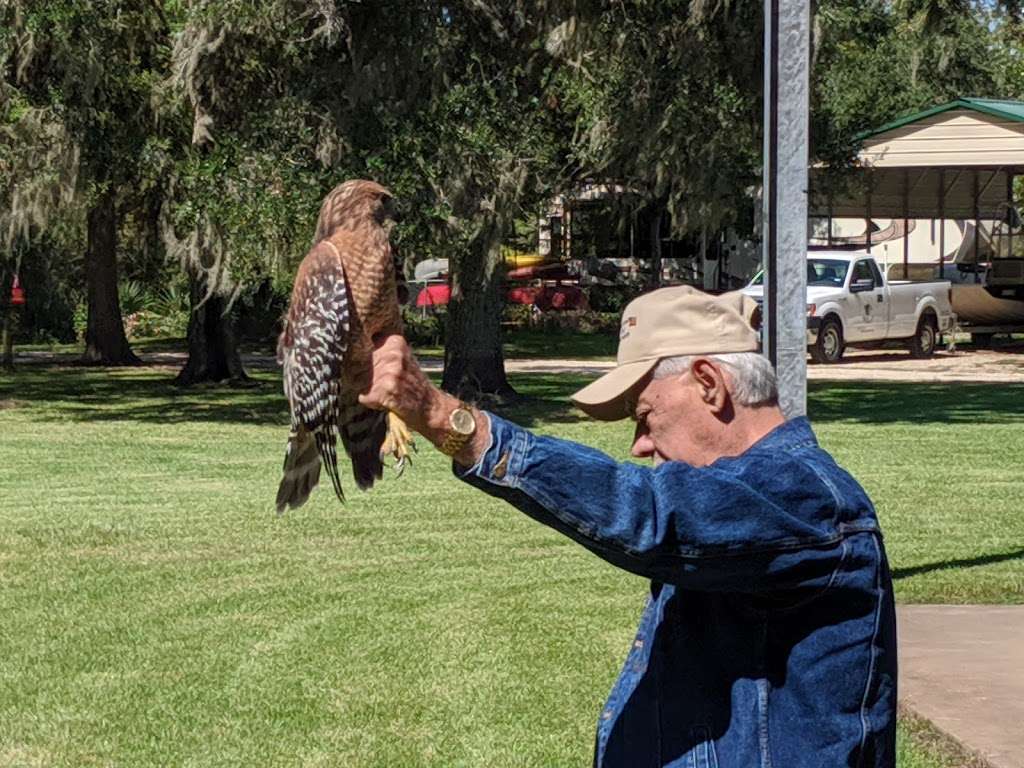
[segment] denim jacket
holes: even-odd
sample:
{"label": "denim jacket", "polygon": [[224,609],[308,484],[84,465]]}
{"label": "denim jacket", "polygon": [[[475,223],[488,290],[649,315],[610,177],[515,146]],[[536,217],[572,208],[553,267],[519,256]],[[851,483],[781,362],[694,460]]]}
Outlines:
{"label": "denim jacket", "polygon": [[890,574],[874,509],[863,488],[819,446],[806,419],[795,419],[780,426],[740,456],[721,459],[704,468],[668,461],[655,469],[616,461],[594,449],[559,439],[541,437],[490,414],[492,444],[474,468],[457,470],[462,478],[564,534],[611,563],[651,580],[650,593],[634,642],[598,722],[594,763],[605,768],[685,767],[690,768],[848,768],[895,765],[896,668],[895,615]]}

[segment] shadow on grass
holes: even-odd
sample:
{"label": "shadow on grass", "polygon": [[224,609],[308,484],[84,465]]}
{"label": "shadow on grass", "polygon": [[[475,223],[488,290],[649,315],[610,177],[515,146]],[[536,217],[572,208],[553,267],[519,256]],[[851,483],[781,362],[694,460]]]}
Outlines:
{"label": "shadow on grass", "polygon": [[[939,423],[958,424],[1024,423],[1024,385],[996,383],[818,382],[809,382],[808,402],[810,417],[813,423],[912,424]],[[549,374],[510,374],[510,382],[525,398],[523,402],[497,411],[523,426],[533,426],[541,422],[574,423],[588,418],[569,401],[570,394],[593,380],[592,376],[553,373]]]}
{"label": "shadow on grass", "polygon": [[594,333],[590,334],[561,331],[544,331],[536,329],[520,329],[505,335],[503,347],[503,354],[506,359],[522,358],[527,359],[615,359],[618,343],[618,334]]}
{"label": "shadow on grass", "polygon": [[[174,369],[148,367],[117,369],[69,367],[38,364],[23,366],[14,375],[0,375],[0,410],[31,408],[34,418],[60,420],[133,420],[167,423],[198,421],[286,424],[289,418],[278,371],[252,371],[252,383],[244,388],[218,385],[180,389],[172,384]],[[891,424],[959,423],[968,424],[1024,423],[1024,384],[864,382],[817,382],[809,383],[809,412],[814,423]],[[522,401],[493,409],[521,425],[532,427],[544,423],[578,423],[588,418],[571,404],[570,395],[595,377],[577,373],[512,373],[509,382],[523,397]]]}
{"label": "shadow on grass", "polygon": [[[207,385],[181,388],[173,385],[174,369],[142,367],[110,369],[34,364],[20,367],[14,375],[0,375],[0,411],[29,409],[36,420],[106,421],[127,420],[170,424],[190,422],[232,422],[256,424],[288,424],[288,410],[278,371],[250,371],[253,380],[245,386]],[[590,377],[571,374],[513,374],[509,379],[524,399],[511,405],[492,409],[527,427],[543,423],[570,423],[586,420],[586,416],[571,404],[568,396],[589,381]],[[437,383],[439,373],[430,376]]]}
{"label": "shadow on grass", "polygon": [[936,571],[982,566],[1011,560],[1024,559],[1024,547],[1013,551],[970,558],[943,561],[893,569],[891,574],[894,581]]}
{"label": "shadow on grass", "polygon": [[570,395],[593,380],[594,376],[560,373],[518,373],[509,375],[509,382],[524,399],[509,406],[491,408],[499,415],[525,427],[535,427],[542,423],[555,423],[564,424],[581,422],[590,419],[585,414],[574,406],[570,399]]}
{"label": "shadow on grass", "polygon": [[1024,385],[999,383],[846,382],[831,382],[817,381],[809,383],[808,408],[812,422],[845,422],[869,424],[906,423],[966,423],[975,424],[1024,422]]}
{"label": "shadow on grass", "polygon": [[31,409],[33,420],[76,421],[113,421],[122,420],[169,424],[192,422],[232,422],[258,424],[288,424],[287,404],[282,392],[279,374],[251,372],[252,379],[243,386],[220,384],[181,388],[172,384],[176,371],[149,367],[119,368],[113,369],[33,365],[20,368],[16,374],[0,376],[0,410]]}

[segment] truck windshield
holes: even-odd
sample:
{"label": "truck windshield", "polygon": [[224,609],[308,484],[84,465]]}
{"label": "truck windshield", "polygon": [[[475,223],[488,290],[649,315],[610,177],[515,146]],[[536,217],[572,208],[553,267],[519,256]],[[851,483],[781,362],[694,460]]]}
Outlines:
{"label": "truck windshield", "polygon": [[807,265],[807,282],[809,286],[819,286],[840,287],[844,284],[849,265],[848,261],[829,259],[809,259]]}
{"label": "truck windshield", "polygon": [[[807,263],[807,285],[812,286],[840,287],[844,284],[849,265],[847,261],[831,259],[809,259]],[[756,286],[763,285],[763,271],[759,271],[750,283]]]}

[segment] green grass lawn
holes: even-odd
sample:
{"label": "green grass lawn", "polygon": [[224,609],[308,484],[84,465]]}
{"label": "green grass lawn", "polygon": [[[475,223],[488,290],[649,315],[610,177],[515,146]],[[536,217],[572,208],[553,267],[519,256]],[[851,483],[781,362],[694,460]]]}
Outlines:
{"label": "green grass lawn", "polygon": [[[424,446],[411,469],[366,494],[352,490],[344,508],[322,489],[305,508],[278,518],[272,508],[288,421],[277,376],[257,373],[251,388],[175,390],[169,369],[99,370],[29,366],[0,379],[0,765],[29,766],[313,766],[575,766],[588,764],[596,716],[631,640],[646,586],[514,511],[452,479],[443,456]],[[1024,603],[1024,386],[814,384],[810,407],[821,441],[862,480],[879,507],[900,601]],[[579,377],[522,375],[512,382],[534,399],[507,414],[540,431],[587,442],[625,458],[630,425],[589,423],[567,405],[566,395],[583,381]],[[901,728],[901,767],[942,768],[965,764],[922,723],[906,720]]]}

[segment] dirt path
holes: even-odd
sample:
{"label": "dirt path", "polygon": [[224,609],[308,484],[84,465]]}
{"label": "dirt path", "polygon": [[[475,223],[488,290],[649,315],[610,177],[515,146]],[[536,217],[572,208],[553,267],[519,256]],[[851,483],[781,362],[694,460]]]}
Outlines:
{"label": "dirt path", "polygon": [[953,352],[943,351],[926,360],[913,360],[905,350],[880,351],[849,351],[841,363],[834,365],[808,365],[809,380],[880,380],[936,382],[991,382],[1024,383],[1024,343],[988,350],[961,349]]}

